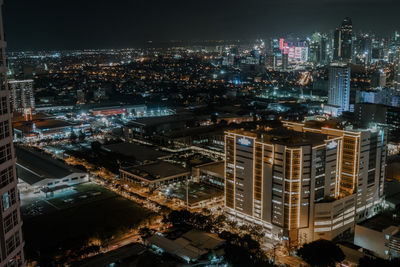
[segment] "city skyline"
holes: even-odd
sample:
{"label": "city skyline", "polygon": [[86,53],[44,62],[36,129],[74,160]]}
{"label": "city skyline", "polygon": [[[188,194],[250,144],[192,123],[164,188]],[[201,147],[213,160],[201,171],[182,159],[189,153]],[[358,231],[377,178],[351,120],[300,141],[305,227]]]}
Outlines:
{"label": "city skyline", "polygon": [[284,1],[252,0],[187,1],[75,0],[0,0],[0,57],[0,267],[51,266],[138,266],[142,267],[209,266],[256,267],[303,266],[400,267],[400,39],[399,0],[291,0]]}
{"label": "city skyline", "polygon": [[400,28],[400,24],[396,19],[396,10],[400,9],[400,4],[390,0],[378,1],[374,0],[364,1],[357,0],[345,1],[324,0],[324,1],[309,0],[301,2],[293,1],[282,3],[270,3],[254,0],[243,3],[237,0],[231,1],[206,1],[199,4],[184,4],[180,1],[163,1],[155,0],[138,3],[129,3],[123,0],[115,1],[111,4],[105,1],[96,1],[90,0],[83,3],[77,1],[59,2],[55,4],[48,0],[33,1],[18,0],[14,1],[6,1],[4,6],[5,28],[10,51],[23,50],[34,50],[135,47],[141,45],[150,40],[157,42],[173,40],[214,40],[253,39],[259,37],[272,36],[284,33],[294,33],[306,36],[315,31],[325,32],[334,30],[345,17],[352,17],[355,31],[373,31],[387,35]]}

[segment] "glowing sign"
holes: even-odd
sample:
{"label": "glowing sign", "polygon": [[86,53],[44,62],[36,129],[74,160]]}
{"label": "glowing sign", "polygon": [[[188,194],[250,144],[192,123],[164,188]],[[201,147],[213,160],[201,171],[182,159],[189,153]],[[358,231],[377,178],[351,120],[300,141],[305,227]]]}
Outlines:
{"label": "glowing sign", "polygon": [[250,140],[246,138],[243,137],[238,139],[239,144],[246,146],[250,146],[251,144],[251,140]]}
{"label": "glowing sign", "polygon": [[327,149],[333,149],[337,148],[338,143],[336,142],[338,141],[332,141],[328,143],[327,144]]}

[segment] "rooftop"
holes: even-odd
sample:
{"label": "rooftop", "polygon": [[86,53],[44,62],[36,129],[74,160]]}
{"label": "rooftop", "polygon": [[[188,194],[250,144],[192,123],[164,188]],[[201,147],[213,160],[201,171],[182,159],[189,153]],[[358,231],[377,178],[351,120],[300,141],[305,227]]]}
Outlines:
{"label": "rooftop", "polygon": [[17,165],[18,177],[30,184],[34,184],[44,179],[48,179],[61,178],[65,177],[73,173],[82,173],[82,171],[76,169],[61,162],[55,159],[44,153],[16,146],[15,149],[17,160]]}
{"label": "rooftop", "polygon": [[155,126],[161,124],[175,122],[183,121],[193,119],[193,115],[189,113],[182,113],[184,114],[155,117],[147,117],[139,118],[128,123],[127,124],[128,128],[131,125],[136,125],[151,126]]}
{"label": "rooftop", "polygon": [[173,176],[181,175],[190,174],[189,170],[182,167],[177,166],[167,162],[162,161],[158,161],[149,164],[141,165],[136,166],[132,167],[123,168],[124,171],[128,172],[141,177],[147,180],[151,181],[155,181],[155,180],[167,178]]}
{"label": "rooftop", "polygon": [[225,242],[221,239],[215,235],[195,230],[191,230],[180,237],[174,240],[167,239],[166,237],[157,235],[153,235],[147,239],[147,242],[153,244],[170,253],[178,256],[186,260],[190,260],[197,259],[201,256],[208,253],[209,251],[217,248]]}
{"label": "rooftop", "polygon": [[320,133],[306,132],[300,132],[293,130],[288,129],[284,127],[275,128],[266,130],[245,131],[241,130],[228,131],[233,133],[255,137],[259,141],[267,143],[272,143],[286,145],[307,145],[305,144],[318,145],[325,144],[325,140],[329,140],[328,135]]}
{"label": "rooftop", "polygon": [[14,128],[26,133],[31,132],[35,129],[34,128],[42,130],[45,130],[59,128],[71,127],[75,125],[71,123],[66,121],[53,119],[37,119],[39,120],[29,121],[20,121],[22,120],[13,123]]}
{"label": "rooftop", "polygon": [[111,144],[102,146],[107,150],[113,152],[119,153],[126,156],[130,157],[134,157],[137,160],[141,162],[148,161],[156,160],[162,157],[165,157],[169,155],[168,153],[161,151],[156,150],[148,146],[140,145],[132,143],[118,143],[114,144]]}
{"label": "rooftop", "polygon": [[359,224],[360,225],[367,228],[377,231],[381,232],[391,226],[397,226],[398,224],[394,221],[392,219],[389,215],[385,214],[379,214]]}

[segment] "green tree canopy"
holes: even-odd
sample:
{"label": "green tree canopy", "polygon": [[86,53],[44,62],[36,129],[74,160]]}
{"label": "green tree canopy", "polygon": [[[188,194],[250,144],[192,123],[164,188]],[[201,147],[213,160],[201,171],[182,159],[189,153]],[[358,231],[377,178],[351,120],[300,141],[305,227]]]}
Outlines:
{"label": "green tree canopy", "polygon": [[336,263],[344,260],[345,256],[342,250],[336,245],[332,241],[321,239],[316,241],[306,244],[301,248],[299,249],[298,253],[301,258],[305,261],[312,266],[318,266],[322,267],[329,266],[335,266]]}

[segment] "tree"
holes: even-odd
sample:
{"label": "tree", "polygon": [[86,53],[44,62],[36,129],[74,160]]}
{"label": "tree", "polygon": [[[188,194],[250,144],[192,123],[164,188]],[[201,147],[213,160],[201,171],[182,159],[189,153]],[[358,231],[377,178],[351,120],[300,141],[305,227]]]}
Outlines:
{"label": "tree", "polygon": [[139,235],[143,238],[149,237],[151,234],[151,232],[149,228],[147,227],[143,227],[139,229]]}
{"label": "tree", "polygon": [[81,130],[78,137],[80,142],[83,142],[85,140],[86,136],[84,132],[82,131]]}
{"label": "tree", "polygon": [[228,263],[232,266],[247,266],[266,267],[273,266],[260,248],[260,244],[256,241],[252,239],[250,235],[244,235],[242,238],[241,236],[224,231],[220,235],[221,238],[226,238],[225,251],[225,258]]}
{"label": "tree", "polygon": [[312,266],[319,266],[323,267],[328,266],[335,266],[335,264],[344,260],[345,256],[342,250],[336,245],[332,241],[321,239],[316,241],[306,244],[298,250],[298,255],[304,260]]}
{"label": "tree", "polygon": [[75,133],[76,132],[72,131],[71,132],[69,137],[72,142],[75,142],[78,137]]}
{"label": "tree", "polygon": [[172,223],[172,225],[179,225],[185,223],[187,223],[192,217],[193,216],[189,211],[185,210],[178,210],[180,211],[173,210],[168,216],[168,221]]}
{"label": "tree", "polygon": [[95,141],[91,143],[91,146],[92,150],[97,151],[99,151],[101,148],[101,143],[97,141]]}

